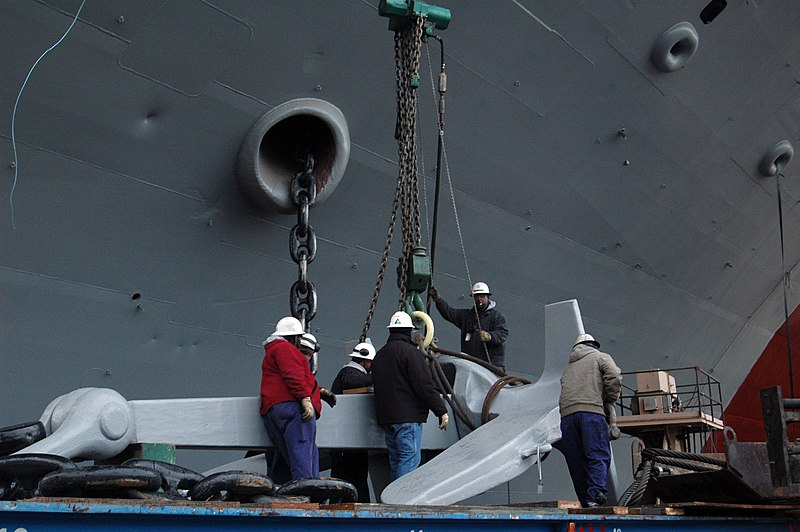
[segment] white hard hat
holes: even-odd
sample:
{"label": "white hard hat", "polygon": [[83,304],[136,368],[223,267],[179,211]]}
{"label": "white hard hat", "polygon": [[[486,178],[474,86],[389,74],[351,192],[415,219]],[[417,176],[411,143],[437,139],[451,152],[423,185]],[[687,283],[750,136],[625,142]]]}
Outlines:
{"label": "white hard hat", "polygon": [[472,288],[472,295],[480,294],[484,294],[491,295],[491,293],[487,284],[483,282],[476,282]]}
{"label": "white hard hat", "polygon": [[273,336],[295,336],[305,334],[301,323],[297,318],[289,316],[290,317],[285,317],[278,321],[275,331],[273,332]]}
{"label": "white hard hat", "polygon": [[314,352],[318,352],[320,349],[320,347],[316,340],[315,336],[311,333],[303,333],[300,339],[300,345]]}
{"label": "white hard hat", "polygon": [[598,349],[600,345],[591,334],[582,334],[578,335],[574,343],[573,347],[579,344],[584,343],[588,343],[590,342],[595,344]]}
{"label": "white hard hat", "polygon": [[362,342],[355,346],[353,352],[349,354],[350,357],[362,359],[367,360],[373,360],[376,354],[376,350],[372,344],[366,342]]}
{"label": "white hard hat", "polygon": [[392,316],[387,327],[388,328],[413,328],[413,324],[410,315],[403,311],[396,311]]}

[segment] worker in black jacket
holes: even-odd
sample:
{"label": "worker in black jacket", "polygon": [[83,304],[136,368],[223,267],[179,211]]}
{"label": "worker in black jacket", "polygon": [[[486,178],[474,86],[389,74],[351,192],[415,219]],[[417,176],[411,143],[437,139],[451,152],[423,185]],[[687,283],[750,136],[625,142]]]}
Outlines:
{"label": "worker in black jacket", "polygon": [[[350,482],[356,487],[358,494],[358,502],[367,503],[371,502],[368,483],[368,450],[330,450],[332,462],[331,476]],[[372,386],[373,380],[370,371],[371,365],[376,353],[374,346],[366,341],[356,345],[353,351],[349,354],[351,361],[340,370],[333,382],[330,390],[335,394],[341,394],[348,390],[363,388]]]}
{"label": "worker in black jacket", "polygon": [[504,350],[504,344],[508,335],[505,317],[496,308],[496,303],[490,299],[491,293],[487,284],[483,282],[476,282],[472,288],[474,307],[470,308],[452,308],[432,285],[429,289],[429,294],[434,301],[439,312],[444,319],[457,326],[461,332],[461,351],[467,354],[485,361],[505,371]]}
{"label": "worker in black jacket", "polygon": [[422,423],[427,421],[429,409],[439,418],[439,428],[446,431],[449,420],[445,405],[436,387],[425,359],[411,339],[412,323],[411,318],[407,313],[400,311],[393,315],[388,326],[390,333],[387,343],[377,353],[372,366],[377,422],[384,430],[390,465],[392,481],[416,469],[419,465],[421,458]]}
{"label": "worker in black jacket", "polygon": [[331,391],[335,394],[342,394],[346,390],[368,387],[372,385],[372,376],[370,372],[372,361],[375,357],[376,352],[374,347],[371,343],[363,342],[356,345],[352,353],[349,354],[351,361],[340,369],[331,387]]}

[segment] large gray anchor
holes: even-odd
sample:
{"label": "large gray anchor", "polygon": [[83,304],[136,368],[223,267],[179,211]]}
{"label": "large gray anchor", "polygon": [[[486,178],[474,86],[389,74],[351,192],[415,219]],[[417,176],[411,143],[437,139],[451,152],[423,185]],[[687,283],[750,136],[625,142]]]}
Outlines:
{"label": "large gray anchor", "polygon": [[[537,383],[500,389],[491,407],[494,419],[459,438],[467,429],[452,423],[448,431],[430,430],[423,431],[423,449],[445,450],[415,471],[389,484],[380,495],[383,502],[397,504],[451,504],[482,493],[519,475],[538,462],[560,436],[560,420],[558,411],[559,381],[574,338],[584,332],[577,301],[572,300],[545,306],[545,369]],[[248,449],[271,447],[258,414],[259,397],[206,398],[128,401],[112,389],[86,388],[73,391],[52,401],[41,416],[47,437],[17,452],[54,454],[70,458],[105,459],[118,455],[129,445],[139,443],[170,443],[179,448]],[[356,449],[385,449],[384,432],[375,422],[372,394],[338,396],[337,408],[325,411],[318,423],[317,441],[319,448]],[[442,356],[439,362],[455,366],[454,394],[475,421],[479,423],[485,397],[498,378],[489,370],[458,358]],[[242,460],[213,469],[213,471],[242,468]],[[435,417],[430,414],[428,427],[435,427]],[[255,457],[252,464],[264,464],[264,459]]]}
{"label": "large gray anchor", "polygon": [[[518,476],[541,460],[542,455],[550,451],[553,443],[561,438],[558,404],[561,374],[567,362],[572,344],[577,335],[584,332],[577,301],[571,300],[545,306],[545,366],[542,376],[533,384],[501,389],[490,408],[496,417],[465,436],[416,470],[394,481],[385,488],[381,495],[382,502],[393,504],[416,504],[439,505],[451,504],[482,493]],[[442,357],[439,362],[456,366],[454,391],[477,421],[480,417],[486,395],[498,378],[488,370],[457,358]]]}

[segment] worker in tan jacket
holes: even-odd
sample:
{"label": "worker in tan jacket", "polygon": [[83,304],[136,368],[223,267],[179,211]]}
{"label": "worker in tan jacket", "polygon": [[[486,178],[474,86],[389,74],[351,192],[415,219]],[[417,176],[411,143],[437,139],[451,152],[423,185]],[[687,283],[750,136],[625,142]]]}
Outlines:
{"label": "worker in tan jacket", "polygon": [[621,388],[621,372],[610,355],[599,351],[600,344],[590,334],[581,334],[576,339],[567,365],[561,377],[561,393],[559,401],[562,438],[556,445],[565,457],[576,494],[583,507],[603,506],[607,499],[606,480],[611,459],[611,452],[604,404],[617,402]]}

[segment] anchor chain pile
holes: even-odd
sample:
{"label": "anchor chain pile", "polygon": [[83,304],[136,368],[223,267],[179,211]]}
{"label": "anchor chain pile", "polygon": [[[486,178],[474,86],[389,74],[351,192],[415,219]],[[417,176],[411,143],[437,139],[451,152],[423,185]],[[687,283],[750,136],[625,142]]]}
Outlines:
{"label": "anchor chain pile", "polygon": [[358,490],[351,484],[340,479],[322,478],[296,480],[278,486],[267,476],[253,471],[224,471],[206,476],[186,468],[163,461],[134,458],[117,465],[85,465],[57,455],[33,453],[11,454],[46,436],[40,421],[0,428],[0,500],[22,500],[37,497],[74,497],[136,499],[142,500],[231,501],[246,503],[265,503],[276,501],[331,503],[356,502]]}

